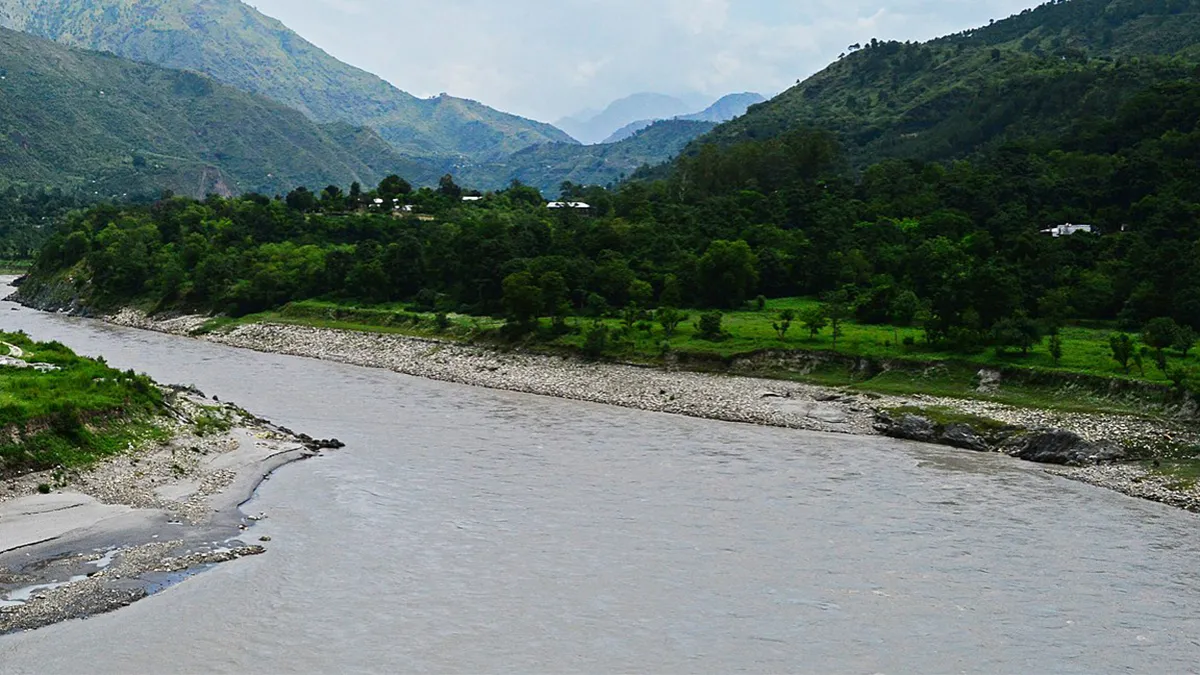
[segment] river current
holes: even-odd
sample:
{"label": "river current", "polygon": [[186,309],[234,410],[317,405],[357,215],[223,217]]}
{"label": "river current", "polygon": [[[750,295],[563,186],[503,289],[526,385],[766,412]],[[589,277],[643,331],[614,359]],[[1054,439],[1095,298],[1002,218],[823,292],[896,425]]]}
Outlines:
{"label": "river current", "polygon": [[0,305],[0,328],[27,332],[171,383],[192,384],[301,432],[344,440],[349,447],[278,471],[244,510],[269,516],[251,534],[272,536],[267,555],[225,564],[116,613],[0,638],[0,672],[6,673],[653,672],[955,673],[960,672],[1191,672],[1200,664],[1200,543],[1196,516],[1054,477],[1014,460],[872,438],[816,434],[707,421],[432,382],[383,371],[248,351]]}

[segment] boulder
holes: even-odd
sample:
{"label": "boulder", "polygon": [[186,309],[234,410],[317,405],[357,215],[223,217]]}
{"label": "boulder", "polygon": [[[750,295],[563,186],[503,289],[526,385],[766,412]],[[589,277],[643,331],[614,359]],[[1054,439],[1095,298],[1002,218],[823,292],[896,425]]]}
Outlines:
{"label": "boulder", "polygon": [[1114,443],[1108,442],[1095,443],[1087,441],[1074,433],[1062,430],[1053,430],[1020,435],[1009,440],[1002,449],[1005,453],[1018,458],[1034,462],[1070,466],[1084,466],[1115,462],[1126,458],[1127,454],[1124,448]]}
{"label": "boulder", "polygon": [[877,416],[876,430],[889,437],[928,443],[937,443],[937,425],[926,417],[910,414],[905,414],[894,416],[881,411]]}
{"label": "boulder", "polygon": [[989,442],[985,439],[973,428],[965,424],[950,424],[944,428],[939,437],[939,442],[952,447],[979,452],[991,452],[993,448]]}

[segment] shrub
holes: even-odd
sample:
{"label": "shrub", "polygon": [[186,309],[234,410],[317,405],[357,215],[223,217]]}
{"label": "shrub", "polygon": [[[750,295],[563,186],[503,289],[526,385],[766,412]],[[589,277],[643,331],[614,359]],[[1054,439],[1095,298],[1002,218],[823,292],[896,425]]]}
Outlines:
{"label": "shrub", "polygon": [[756,307],[758,311],[762,312],[765,308],[767,301],[766,297],[760,294],[756,297],[755,302]]}
{"label": "shrub", "polygon": [[441,333],[446,331],[450,328],[451,323],[447,314],[443,312],[438,312],[435,317],[435,325],[438,332]]}
{"label": "shrub", "polygon": [[589,329],[585,332],[583,350],[586,356],[593,359],[601,357],[608,347],[609,339],[609,329],[605,323],[600,320],[596,320]]}
{"label": "shrub", "polygon": [[696,327],[699,336],[704,339],[711,340],[719,339],[723,334],[722,326],[723,318],[723,314],[718,311],[711,311],[702,314]]}
{"label": "shrub", "polygon": [[51,486],[46,483],[42,483],[37,486],[37,491],[41,494],[50,494],[52,490]]}

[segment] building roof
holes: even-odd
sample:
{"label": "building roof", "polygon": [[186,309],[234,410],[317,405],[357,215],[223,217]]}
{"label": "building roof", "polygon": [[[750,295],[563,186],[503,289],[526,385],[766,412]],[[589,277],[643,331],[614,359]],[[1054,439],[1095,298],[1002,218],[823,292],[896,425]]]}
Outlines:
{"label": "building roof", "polygon": [[591,209],[590,205],[584,202],[565,202],[557,201],[555,202],[550,202],[547,206],[548,208],[553,209],[571,208],[576,209]]}

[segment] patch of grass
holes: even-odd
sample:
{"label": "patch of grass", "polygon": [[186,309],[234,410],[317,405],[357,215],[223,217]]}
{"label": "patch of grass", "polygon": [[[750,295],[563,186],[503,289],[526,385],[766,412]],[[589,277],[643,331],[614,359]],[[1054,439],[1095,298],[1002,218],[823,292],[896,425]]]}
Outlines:
{"label": "patch of grass", "polygon": [[57,370],[43,372],[30,368],[0,367],[0,451],[0,474],[86,465],[102,457],[112,455],[161,432],[155,422],[164,409],[162,393],[148,377],[109,368],[103,361],[79,357],[60,343],[38,343],[21,333],[0,333],[0,339],[21,348],[26,361],[53,365]]}

